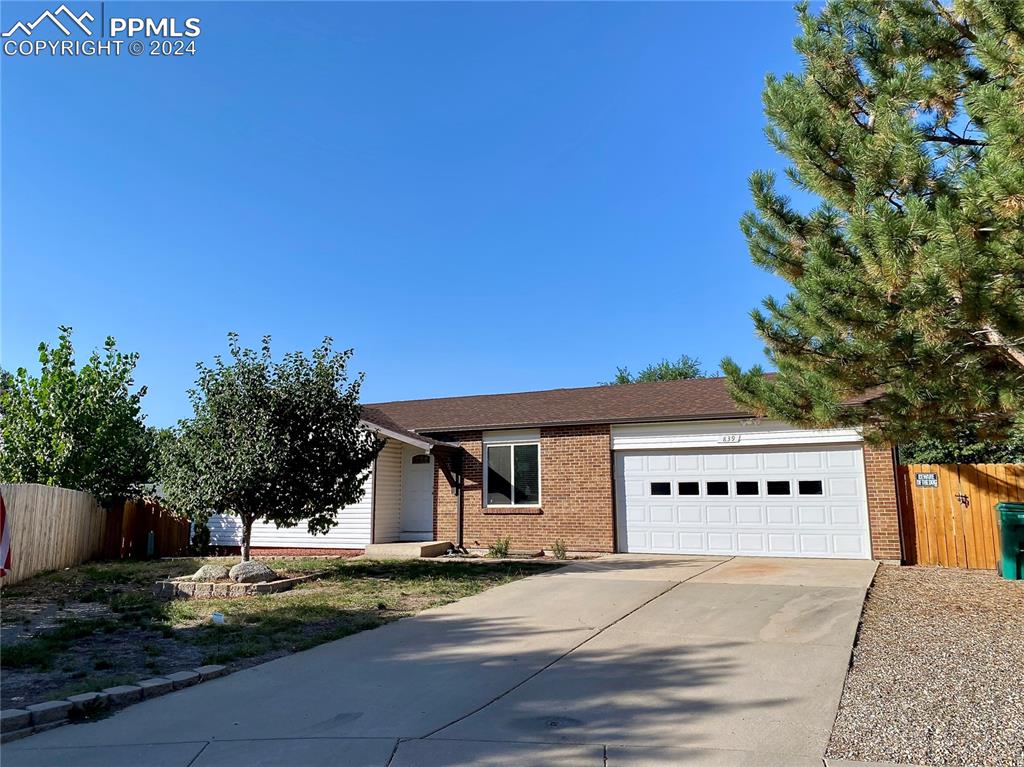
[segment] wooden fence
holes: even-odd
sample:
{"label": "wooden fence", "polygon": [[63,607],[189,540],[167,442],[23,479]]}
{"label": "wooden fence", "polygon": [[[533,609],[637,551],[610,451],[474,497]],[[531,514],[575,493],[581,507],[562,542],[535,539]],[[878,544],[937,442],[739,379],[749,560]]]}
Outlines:
{"label": "wooden fence", "polygon": [[32,484],[1,484],[0,491],[3,495],[11,534],[12,570],[2,581],[5,586],[21,581],[39,572],[73,566],[99,556],[103,551],[108,514],[89,493],[62,488]]}
{"label": "wooden fence", "polygon": [[[190,526],[188,521],[174,515],[154,500],[148,498],[128,501],[114,509],[108,519],[103,556],[112,559],[117,559],[174,556],[184,553],[189,543]],[[154,533],[150,552],[150,532]]]}
{"label": "wooden fence", "polygon": [[[91,494],[64,488],[34,484],[0,484],[11,529],[12,571],[1,579],[4,586],[11,585],[44,571],[70,567],[97,558],[120,559],[184,554],[189,544],[190,522],[173,515],[152,499],[128,501],[108,511],[99,505]],[[150,552],[150,532],[154,534]]]}
{"label": "wooden fence", "polygon": [[999,557],[999,540],[998,521],[994,506],[998,501],[1024,501],[1024,464],[963,464],[959,465],[910,465],[897,467],[897,477],[905,561],[909,564],[935,565],[973,569],[996,569]]}

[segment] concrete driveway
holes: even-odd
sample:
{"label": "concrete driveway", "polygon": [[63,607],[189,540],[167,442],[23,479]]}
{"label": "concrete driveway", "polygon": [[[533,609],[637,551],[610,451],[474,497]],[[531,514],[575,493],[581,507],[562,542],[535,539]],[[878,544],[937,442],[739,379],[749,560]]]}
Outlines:
{"label": "concrete driveway", "polygon": [[738,765],[821,766],[845,676],[864,595],[876,570],[874,562],[614,555],[525,579],[440,608],[131,707],[103,721],[60,728],[3,746],[3,765],[226,767],[384,767],[583,765]]}

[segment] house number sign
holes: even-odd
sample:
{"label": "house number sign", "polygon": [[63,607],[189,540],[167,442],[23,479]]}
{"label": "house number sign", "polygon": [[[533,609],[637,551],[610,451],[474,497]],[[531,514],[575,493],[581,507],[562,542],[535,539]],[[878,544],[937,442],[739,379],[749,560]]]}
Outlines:
{"label": "house number sign", "polygon": [[725,444],[732,444],[739,443],[742,435],[736,434],[727,434],[720,437],[720,443]]}
{"label": "house number sign", "polygon": [[938,487],[938,478],[937,473],[929,472],[917,472],[915,475],[915,484],[919,487]]}

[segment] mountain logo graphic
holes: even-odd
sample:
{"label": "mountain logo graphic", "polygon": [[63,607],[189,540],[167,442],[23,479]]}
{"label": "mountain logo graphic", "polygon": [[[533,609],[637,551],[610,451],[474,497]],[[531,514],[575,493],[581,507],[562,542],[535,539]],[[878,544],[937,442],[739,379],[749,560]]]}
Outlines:
{"label": "mountain logo graphic", "polygon": [[8,31],[2,33],[3,38],[13,37],[19,31],[26,36],[31,36],[38,25],[40,25],[44,20],[48,20],[67,36],[72,36],[72,25],[76,26],[88,35],[92,36],[92,31],[84,22],[95,22],[94,16],[87,11],[76,16],[65,4],[61,4],[55,11],[46,10],[33,21],[28,23],[21,21],[16,22]]}

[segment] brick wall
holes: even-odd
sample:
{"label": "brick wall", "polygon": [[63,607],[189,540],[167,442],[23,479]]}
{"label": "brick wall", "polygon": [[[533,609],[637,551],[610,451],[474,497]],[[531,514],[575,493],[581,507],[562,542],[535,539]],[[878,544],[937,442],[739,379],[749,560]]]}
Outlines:
{"label": "brick wall", "polygon": [[[563,539],[570,551],[614,551],[614,525],[610,426],[606,425],[592,426],[541,428],[541,507],[524,509],[488,509],[483,504],[483,448],[481,432],[461,434],[454,437],[465,450],[464,462],[465,482],[463,539],[466,547],[485,547],[502,537],[508,536],[514,549],[551,549],[556,539]],[[457,500],[440,470],[435,470],[435,538],[456,541]]]}
{"label": "brick wall", "polygon": [[895,471],[892,448],[865,445],[863,450],[872,554],[873,559],[898,561],[902,558],[896,490]]}

